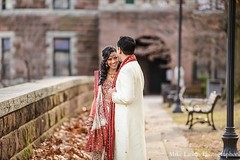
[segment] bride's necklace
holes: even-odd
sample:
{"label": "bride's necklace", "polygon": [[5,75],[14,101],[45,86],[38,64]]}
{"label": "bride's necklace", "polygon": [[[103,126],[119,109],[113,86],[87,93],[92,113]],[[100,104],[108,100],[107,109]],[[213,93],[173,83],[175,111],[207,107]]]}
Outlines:
{"label": "bride's necklace", "polygon": [[109,71],[108,75],[113,79],[115,77],[116,73],[117,72],[110,73]]}

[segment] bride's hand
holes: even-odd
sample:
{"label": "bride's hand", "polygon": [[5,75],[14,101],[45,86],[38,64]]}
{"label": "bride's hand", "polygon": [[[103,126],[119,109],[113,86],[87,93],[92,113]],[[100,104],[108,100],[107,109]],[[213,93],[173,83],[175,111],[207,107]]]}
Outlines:
{"label": "bride's hand", "polygon": [[86,126],[88,127],[88,130],[90,130],[92,126],[93,122],[93,117],[91,116],[89,116],[86,122]]}

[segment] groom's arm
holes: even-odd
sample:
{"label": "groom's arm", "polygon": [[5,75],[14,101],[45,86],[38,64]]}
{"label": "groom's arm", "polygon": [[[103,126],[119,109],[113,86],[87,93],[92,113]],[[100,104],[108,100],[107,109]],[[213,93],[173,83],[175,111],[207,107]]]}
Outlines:
{"label": "groom's arm", "polygon": [[127,105],[132,103],[135,98],[135,91],[134,87],[135,87],[134,81],[134,77],[131,66],[127,66],[122,68],[117,78],[118,84],[116,85],[118,85],[115,92],[112,93],[112,101],[117,104]]}

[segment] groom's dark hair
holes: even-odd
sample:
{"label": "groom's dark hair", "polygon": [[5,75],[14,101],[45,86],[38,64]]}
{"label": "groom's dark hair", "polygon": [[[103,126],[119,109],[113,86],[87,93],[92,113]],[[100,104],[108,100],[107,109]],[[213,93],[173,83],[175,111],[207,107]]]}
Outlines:
{"label": "groom's dark hair", "polygon": [[136,45],[135,40],[133,38],[126,36],[121,36],[118,41],[117,44],[118,48],[119,46],[120,48],[124,54],[129,55],[134,54],[134,52]]}

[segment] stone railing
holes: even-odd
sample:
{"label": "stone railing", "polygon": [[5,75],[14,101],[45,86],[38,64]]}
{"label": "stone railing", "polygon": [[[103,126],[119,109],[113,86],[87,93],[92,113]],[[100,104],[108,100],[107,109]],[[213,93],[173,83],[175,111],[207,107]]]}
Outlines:
{"label": "stone railing", "polygon": [[33,145],[38,144],[51,134],[54,128],[55,128],[69,117],[81,111],[83,107],[89,107],[93,98],[93,77],[82,76],[80,77],[63,77],[47,79],[0,89],[0,160],[6,160],[29,159],[32,153]]}

